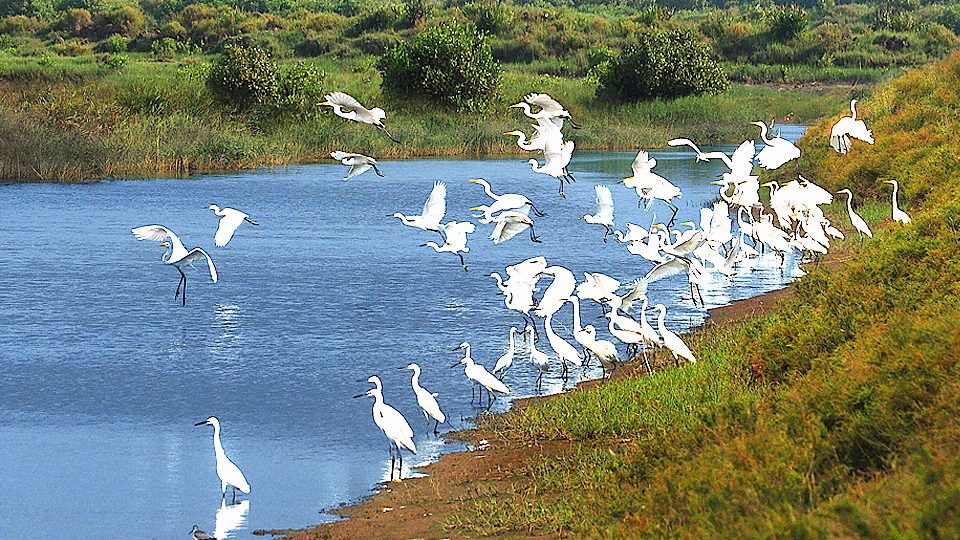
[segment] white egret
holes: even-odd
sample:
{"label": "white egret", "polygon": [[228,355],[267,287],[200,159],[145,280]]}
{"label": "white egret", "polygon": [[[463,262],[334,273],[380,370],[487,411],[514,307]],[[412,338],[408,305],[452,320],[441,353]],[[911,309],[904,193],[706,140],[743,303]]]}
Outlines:
{"label": "white egret", "polygon": [[630,352],[631,348],[635,351],[638,346],[642,343],[643,339],[642,335],[638,332],[616,327],[615,319],[617,315],[612,311],[606,314],[608,320],[608,329],[611,335],[623,343],[627,345],[627,356],[630,357]]}
{"label": "white egret", "polygon": [[847,207],[851,222],[858,231],[862,240],[864,234],[871,238],[873,234],[862,217],[855,213],[852,208],[852,192],[848,189],[843,189],[837,193],[846,193],[848,196]]}
{"label": "white egret", "polygon": [[658,319],[658,327],[663,344],[673,355],[675,359],[682,357],[694,363],[696,362],[696,359],[691,351],[678,335],[668,330],[665,326],[664,321],[666,309],[663,304],[657,304],[653,309],[659,309],[660,313]]}
{"label": "white egret", "polygon": [[616,292],[620,287],[620,281],[601,273],[590,273],[584,272],[585,280],[576,286],[576,296],[582,299],[590,299],[601,304],[616,296]]}
{"label": "white egret", "polygon": [[648,238],[649,234],[645,228],[631,223],[626,223],[627,233],[625,234],[619,230],[612,231],[620,243],[628,243],[641,242]]}
{"label": "white egret", "polygon": [[894,188],[892,196],[892,216],[894,220],[903,223],[910,223],[911,219],[905,212],[899,209],[897,202],[897,195],[899,186],[897,180],[885,180],[886,183],[892,184]]}
{"label": "white egret", "polygon": [[378,376],[370,376],[367,381],[377,385],[365,393],[353,397],[373,396],[375,400],[373,407],[373,417],[376,424],[390,441],[391,467],[390,476],[392,480],[395,462],[392,446],[396,445],[399,459],[398,476],[402,478],[402,449],[405,448],[415,454],[417,453],[413,438],[413,430],[400,412],[384,402],[382,394],[382,385]]}
{"label": "white egret", "polygon": [[511,327],[509,335],[509,345],[508,349],[497,361],[493,370],[494,374],[500,373],[500,379],[502,380],[505,373],[512,365],[515,353],[515,335],[519,330],[515,327]]}
{"label": "white egret", "polygon": [[851,116],[844,116],[834,125],[831,131],[830,144],[838,153],[845,154],[851,149],[852,143],[850,136],[859,139],[871,144],[875,143],[871,131],[867,129],[863,121],[857,119],[856,104],[858,100],[854,99],[850,102]]}
{"label": "white egret", "polygon": [[529,206],[533,211],[536,216],[541,217],[545,215],[537,209],[532,201],[522,194],[507,193],[499,195],[493,193],[489,183],[482,179],[470,179],[469,181],[475,183],[479,183],[484,189],[487,195],[495,200],[491,205],[483,205],[471,208],[472,211],[480,211],[484,212],[484,222],[488,222],[492,221],[492,214],[505,210],[514,210]]}
{"label": "white egret", "polygon": [[195,426],[210,425],[214,427],[213,439],[216,461],[216,472],[221,481],[222,493],[222,499],[225,499],[225,491],[228,484],[234,488],[233,494],[235,500],[237,488],[245,494],[250,494],[250,487],[239,468],[230,460],[226,456],[220,440],[220,424],[218,420],[215,416],[210,416],[206,421],[196,423]]}
{"label": "white egret", "polygon": [[545,331],[550,345],[562,363],[562,371],[564,379],[566,379],[567,371],[567,361],[577,366],[582,366],[582,360],[580,354],[575,347],[555,333],[551,324],[553,313],[548,313],[544,320]]}
{"label": "white egret", "polygon": [[199,529],[198,525],[194,524],[191,531],[188,533],[196,540],[217,540],[217,538],[204,531]]}
{"label": "white egret", "polygon": [[543,118],[537,118],[537,125],[533,125],[534,131],[528,141],[523,131],[517,130],[504,133],[505,135],[518,136],[517,144],[522,149],[530,151],[544,150],[546,139],[545,134],[549,132],[559,130],[559,127],[551,120]]}
{"label": "white egret", "polygon": [[616,346],[611,341],[600,339],[596,339],[596,328],[592,325],[587,325],[584,329],[584,331],[590,339],[587,346],[589,351],[598,358],[606,375],[612,375],[618,364],[618,358]]}
{"label": "white egret", "polygon": [[661,347],[663,346],[663,341],[646,319],[645,315],[648,299],[644,296],[642,301],[641,314],[641,322],[640,320],[641,329],[640,333],[642,338],[643,354],[644,360],[647,365],[648,372],[650,372],[650,367],[647,361],[647,348],[652,346]]}
{"label": "white egret", "polygon": [[622,180],[625,186],[636,190],[637,194],[640,198],[638,204],[642,203],[645,210],[649,210],[650,205],[655,198],[661,200],[669,206],[674,212],[671,223],[678,209],[671,201],[682,194],[677,187],[661,176],[652,172],[652,168],[656,166],[656,160],[650,157],[646,151],[640,150],[636,156],[632,165],[633,175]]}
{"label": "white egret", "polygon": [[772,139],[767,138],[768,125],[760,121],[750,123],[761,127],[761,138],[766,145],[755,157],[761,166],[770,170],[774,170],[792,160],[800,157],[801,152],[793,143],[779,136]]}
{"label": "white egret", "polygon": [[602,224],[605,228],[605,233],[602,241],[607,242],[607,236],[612,233],[614,207],[612,195],[609,188],[604,185],[595,185],[597,209],[594,215],[584,215],[583,218],[587,223],[594,224]]}
{"label": "white egret", "polygon": [[492,374],[487,371],[483,366],[473,361],[470,354],[470,344],[464,341],[461,345],[453,350],[465,349],[465,356],[461,361],[453,365],[465,364],[464,372],[466,376],[488,391],[488,409],[494,398],[493,393],[495,391],[506,395],[509,394],[509,390],[502,381]]}
{"label": "white egret", "polygon": [[570,296],[567,300],[573,305],[573,335],[575,339],[584,349],[584,356],[589,359],[590,345],[595,339],[589,335],[581,325],[580,306],[578,296]]}
{"label": "white egret", "polygon": [[545,163],[541,166],[536,158],[532,158],[527,161],[531,166],[533,171],[549,175],[559,180],[559,194],[565,198],[563,187],[565,181],[568,182],[575,180],[568,172],[566,168],[572,157],[575,146],[574,141],[563,141],[559,138],[551,138],[546,141],[544,152]]}
{"label": "white egret", "polygon": [[[139,240],[151,240],[161,242],[161,246],[170,248],[170,254],[161,258],[163,263],[174,266],[181,275],[175,295],[175,300],[180,293],[180,286],[183,285],[183,295],[182,302],[185,306],[186,290],[186,276],[183,271],[183,266],[191,266],[194,261],[205,259],[208,265],[212,281],[216,283],[218,278],[216,270],[211,258],[203,249],[197,247],[187,251],[178,237],[171,230],[159,225],[148,225],[132,229],[132,233]],[[163,241],[169,237],[168,243]]]}
{"label": "white egret", "polygon": [[549,370],[549,357],[543,352],[538,350],[535,345],[535,341],[534,337],[535,329],[532,325],[527,325],[523,334],[528,335],[528,344],[530,359],[534,366],[539,372],[536,385],[539,391],[542,380],[543,372]]}
{"label": "white egret", "polygon": [[445,213],[445,206],[446,188],[443,182],[437,181],[434,186],[424,205],[421,215],[412,215],[408,216],[398,213],[393,214],[393,217],[397,217],[406,225],[426,230],[433,231],[440,233],[440,222],[443,218]]}
{"label": "white egret", "polygon": [[351,167],[345,180],[363,173],[372,168],[373,168],[378,176],[383,177],[385,176],[383,172],[378,169],[376,159],[362,154],[354,153],[350,153],[342,151],[335,151],[330,154],[332,158],[338,160],[343,164]]}
{"label": "white egret", "polygon": [[[549,95],[542,93],[532,93],[524,96],[524,101],[510,106],[515,107],[522,108],[527,116],[536,119],[547,119],[553,121],[558,128],[561,128],[564,120],[569,121],[573,128],[579,129],[581,126],[574,122],[569,112],[558,102]],[[539,111],[534,114],[531,110],[531,106],[541,107]]]}
{"label": "white egret", "polygon": [[457,255],[460,259],[461,265],[466,272],[467,270],[462,253],[466,253],[470,249],[466,246],[467,240],[467,234],[475,231],[475,225],[471,222],[462,222],[453,221],[440,225],[439,230],[445,239],[443,246],[429,240],[423,245],[432,247],[438,252],[451,252]]}
{"label": "white egret", "polygon": [[518,210],[506,210],[493,217],[492,221],[496,224],[489,238],[496,244],[509,240],[521,232],[529,228],[531,242],[540,243],[541,241],[535,232],[533,220],[529,218],[527,213],[528,209],[525,207]]}
{"label": "white egret", "polygon": [[445,415],[441,410],[436,398],[437,394],[429,392],[419,384],[419,378],[421,371],[419,365],[415,363],[411,363],[403,369],[413,370],[412,385],[417,401],[427,420],[429,430],[429,421],[431,417],[435,420],[434,434],[438,434],[438,425],[445,422]]}
{"label": "white egret", "polygon": [[400,141],[391,135],[386,129],[382,121],[385,117],[385,112],[380,108],[367,109],[363,106],[353,97],[342,92],[333,92],[324,96],[325,101],[319,104],[332,106],[336,115],[344,118],[362,123],[373,125],[377,127],[393,141],[399,143]]}
{"label": "white egret", "polygon": [[552,274],[554,278],[550,285],[546,290],[538,303],[534,313],[539,317],[544,317],[548,314],[555,313],[573,292],[576,286],[576,279],[572,272],[563,266],[554,265],[543,269],[542,274]]}
{"label": "white egret", "polygon": [[259,225],[258,223],[250,219],[247,214],[232,208],[221,208],[216,205],[212,204],[207,208],[214,211],[216,215],[221,216],[215,236],[215,243],[217,247],[222,247],[226,245],[232,237],[237,228],[245,221],[254,225]]}

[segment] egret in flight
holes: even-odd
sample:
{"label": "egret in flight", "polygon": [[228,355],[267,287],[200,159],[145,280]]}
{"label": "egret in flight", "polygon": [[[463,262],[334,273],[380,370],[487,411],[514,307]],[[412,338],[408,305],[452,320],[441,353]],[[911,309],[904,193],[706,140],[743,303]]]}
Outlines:
{"label": "egret in flight", "polygon": [[434,248],[438,252],[451,252],[455,254],[459,257],[462,268],[467,272],[467,268],[462,253],[466,253],[470,249],[466,246],[467,240],[467,234],[475,231],[475,225],[471,222],[462,222],[452,221],[447,223],[440,225],[439,229],[445,240],[442,246],[432,241],[426,242],[423,246],[429,246]]}
{"label": "egret in flight", "polygon": [[440,230],[440,222],[444,216],[445,212],[445,206],[446,188],[443,182],[437,181],[434,186],[424,205],[421,215],[412,215],[408,216],[398,213],[393,214],[393,217],[397,217],[406,225],[426,230],[437,232],[443,236]]}
{"label": "egret in flight", "polygon": [[856,106],[857,100],[853,99],[850,104],[851,116],[844,116],[834,125],[831,131],[831,137],[830,141],[831,145],[838,153],[845,154],[851,149],[852,144],[851,137],[859,139],[871,144],[875,143],[871,131],[867,129],[865,123],[857,118]]}
{"label": "egret in flight", "polygon": [[396,445],[399,460],[398,475],[402,480],[402,449],[406,448],[414,454],[418,453],[413,441],[413,430],[400,412],[384,402],[382,394],[382,385],[378,376],[371,376],[366,380],[376,385],[365,393],[353,397],[356,397],[374,396],[373,415],[374,421],[392,443],[389,447],[391,456],[391,462],[390,479],[393,480],[393,473],[396,459],[393,453],[393,446]]}
{"label": "egret in flight", "polygon": [[372,168],[373,168],[378,176],[385,177],[384,173],[377,168],[377,161],[373,158],[362,154],[354,153],[350,153],[342,151],[335,151],[330,154],[333,159],[339,160],[342,164],[351,166],[347,176],[343,180],[347,180],[352,177],[356,176]]}
{"label": "egret in flight", "polygon": [[221,216],[215,236],[215,243],[217,247],[222,247],[226,245],[232,237],[237,228],[245,221],[254,225],[259,225],[258,223],[250,219],[247,214],[232,208],[220,208],[216,205],[211,204],[208,209],[213,210],[216,215]]}
{"label": "egret in flight", "polygon": [[541,217],[545,215],[537,209],[533,202],[524,195],[512,193],[507,193],[499,195],[493,193],[489,183],[485,180],[481,179],[470,179],[469,182],[480,184],[484,189],[487,195],[495,200],[491,205],[482,205],[470,209],[473,211],[484,211],[484,222],[488,222],[492,221],[492,214],[505,210],[514,210],[529,206],[537,217]]}
{"label": "egret in flight", "polygon": [[800,157],[801,152],[793,143],[779,136],[772,139],[767,139],[767,133],[768,129],[765,123],[761,121],[751,123],[761,128],[761,138],[766,146],[757,153],[756,158],[762,167],[772,170],[778,169],[779,167],[792,160]]}
{"label": "egret in flight", "polygon": [[[532,93],[525,96],[523,101],[510,106],[513,107],[522,108],[527,116],[531,118],[549,120],[557,126],[557,129],[561,128],[564,120],[569,121],[573,128],[578,129],[582,127],[576,123],[568,111],[557,101],[547,94],[541,93]],[[539,111],[535,113],[532,112],[531,106],[540,107]]]}
{"label": "egret in flight", "polygon": [[530,228],[530,240],[535,243],[540,243],[541,241],[535,232],[534,223],[529,217],[527,213],[528,209],[525,207],[519,210],[510,210],[504,211],[496,216],[492,220],[496,225],[490,236],[494,243],[498,244],[512,238],[524,230]]}
{"label": "egret in flight", "polygon": [[846,193],[848,196],[847,206],[851,222],[855,228],[859,231],[861,240],[862,240],[864,234],[871,238],[873,234],[862,217],[855,213],[852,208],[852,192],[848,189],[843,189],[837,193]]}
{"label": "egret in flight", "polygon": [[332,106],[336,115],[344,118],[355,121],[376,126],[394,142],[399,143],[400,141],[391,135],[386,129],[382,121],[385,117],[385,112],[380,108],[367,109],[363,106],[353,97],[342,92],[333,92],[324,96],[325,101],[319,104]]}
{"label": "egret in flight", "polygon": [[[183,295],[182,302],[185,306],[186,291],[186,277],[183,271],[183,266],[191,266],[195,260],[206,259],[210,271],[212,282],[217,282],[217,273],[214,265],[208,254],[202,249],[197,247],[187,251],[178,237],[171,230],[159,225],[148,225],[132,229],[132,233],[139,240],[150,240],[163,242],[159,245],[171,248],[169,255],[161,259],[163,263],[171,265],[177,269],[181,276],[175,295],[175,300],[179,296],[181,283],[183,287]],[[163,241],[169,237],[168,243]]]}
{"label": "egret in flight", "polygon": [[584,215],[583,218],[587,223],[596,224],[602,224],[605,228],[605,233],[602,241],[606,242],[608,237],[613,231],[612,227],[614,222],[614,205],[612,195],[609,188],[604,185],[595,185],[597,209],[594,215]]}
{"label": "egret in flight", "polygon": [[422,387],[419,383],[419,378],[421,371],[419,365],[415,363],[411,363],[403,369],[413,370],[412,384],[418,403],[427,419],[429,430],[429,421],[431,417],[435,420],[434,434],[438,433],[438,424],[445,422],[445,415],[441,410],[437,401],[435,393],[431,393]]}
{"label": "egret in flight", "polygon": [[220,439],[220,424],[218,420],[215,416],[211,416],[205,421],[196,423],[195,426],[210,425],[214,426],[213,440],[216,459],[216,472],[221,481],[222,491],[222,499],[225,498],[225,491],[228,484],[234,488],[233,494],[235,500],[237,488],[245,494],[250,494],[250,487],[239,468],[231,461],[227,457],[222,446]]}
{"label": "egret in flight", "polygon": [[894,220],[903,223],[910,223],[911,219],[907,214],[898,207],[897,200],[897,195],[899,186],[897,180],[885,180],[886,183],[892,184],[894,188],[892,196],[892,216]]}

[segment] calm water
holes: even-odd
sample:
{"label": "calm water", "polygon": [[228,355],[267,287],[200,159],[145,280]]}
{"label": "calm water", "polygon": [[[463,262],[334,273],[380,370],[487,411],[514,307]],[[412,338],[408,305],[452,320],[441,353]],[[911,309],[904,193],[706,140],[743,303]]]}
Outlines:
{"label": "calm water", "polygon": [[[383,378],[385,400],[405,414],[417,433],[418,456],[406,455],[405,464],[415,467],[458,447],[429,434],[410,387],[410,371],[395,369],[416,361],[424,368],[420,383],[435,392],[449,420],[444,430],[466,427],[479,410],[470,404],[471,388],[461,368],[449,368],[463,356],[451,350],[464,340],[473,344],[473,358],[490,368],[506,347],[509,328],[521,319],[506,308],[490,273],[538,254],[575,272],[603,272],[628,284],[653,267],[614,241],[602,243],[603,226],[586,224],[580,217],[595,210],[593,185],[611,183],[619,229],[631,222],[646,226],[669,218],[670,210],[656,202],[648,213],[637,207],[635,191],[614,183],[629,175],[632,153],[577,153],[570,168],[577,179],[560,199],[555,179],[533,173],[521,158],[476,161],[436,160],[384,162],[385,179],[368,172],[345,183],[346,166],[328,164],[186,179],[118,180],[86,185],[0,184],[0,306],[0,464],[0,538],[184,538],[193,524],[220,537],[253,538],[253,530],[307,526],[336,519],[325,511],[366,497],[389,472],[388,443],[371,419],[372,398],[351,399],[371,386],[359,380],[375,374]],[[487,239],[491,225],[480,225],[470,237],[466,273],[455,255],[420,246],[437,234],[406,227],[388,213],[418,214],[435,180],[448,186],[447,219],[470,220],[469,207],[490,202],[480,186],[466,181],[477,176],[491,181],[494,191],[526,193],[548,215],[535,221],[542,244],[532,244],[525,233],[497,246]],[[699,218],[699,209],[718,196],[711,182],[725,169],[719,162],[697,163],[685,148],[654,151],[658,172],[683,189],[677,222]],[[201,270],[189,271],[187,306],[173,299],[178,273],[159,261],[164,250],[155,242],[134,240],[131,227],[158,223],[173,229],[189,247],[204,246],[216,262],[221,281],[213,285]],[[782,273],[771,258],[730,279],[715,277],[702,289],[707,308],[783,286],[792,279],[792,264]],[[210,427],[193,425],[214,414],[221,419],[225,452],[243,471],[253,490],[237,507],[221,508]],[[669,306],[667,326],[678,331],[704,321],[705,309],[692,306],[684,275],[651,285],[650,301]],[[206,207],[212,203],[246,210],[261,226],[243,225],[225,248],[212,246],[217,219]],[[524,356],[505,377],[512,397],[536,394],[534,370]],[[564,384],[556,368],[545,377],[542,392],[556,392],[598,372],[579,373]],[[598,307],[584,303],[584,317],[602,329],[599,336],[610,340]],[[555,327],[572,326],[569,306],[555,316]],[[493,410],[508,409],[510,400],[500,399]],[[784,131],[785,138],[797,139],[803,130]]]}

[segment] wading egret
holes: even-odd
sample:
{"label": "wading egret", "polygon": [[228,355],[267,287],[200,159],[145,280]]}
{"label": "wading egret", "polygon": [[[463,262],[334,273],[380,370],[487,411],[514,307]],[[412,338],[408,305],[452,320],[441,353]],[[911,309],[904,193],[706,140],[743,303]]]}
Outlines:
{"label": "wading egret", "polygon": [[509,345],[508,349],[497,361],[493,370],[494,374],[500,373],[500,379],[502,380],[504,375],[512,366],[513,360],[515,353],[515,335],[519,330],[515,327],[511,327],[509,335]]}
{"label": "wading egret", "polygon": [[910,223],[911,219],[905,212],[899,209],[897,201],[897,195],[899,186],[897,180],[885,180],[886,183],[892,184],[894,188],[892,196],[892,216],[894,220],[903,223]]}
{"label": "wading egret", "polygon": [[607,340],[600,339],[596,339],[596,328],[592,325],[588,325],[584,328],[584,332],[589,336],[590,340],[587,346],[588,350],[599,360],[606,376],[612,375],[618,364],[617,350],[615,344]]}
{"label": "wading egret", "polygon": [[377,168],[377,161],[373,158],[365,155],[340,151],[335,151],[330,154],[333,159],[339,160],[342,164],[351,166],[347,176],[343,180],[347,180],[352,177],[363,173],[371,168],[373,168],[378,176],[385,177],[384,173]]}
{"label": "wading egret", "polygon": [[462,222],[453,221],[440,225],[439,229],[442,235],[445,239],[445,243],[441,246],[436,243],[431,241],[424,244],[424,246],[429,246],[434,248],[438,252],[451,252],[457,255],[460,259],[462,268],[467,272],[467,268],[462,253],[466,253],[470,249],[466,246],[467,240],[467,234],[475,231],[475,225],[471,222]]}
{"label": "wading egret", "polygon": [[675,359],[682,357],[695,364],[696,359],[691,351],[678,335],[668,330],[665,326],[664,321],[666,309],[663,304],[657,304],[653,309],[659,309],[660,313],[658,319],[658,327],[663,344],[673,355]]}
{"label": "wading egret", "polygon": [[605,233],[602,241],[607,242],[607,236],[611,234],[614,220],[614,205],[612,195],[609,188],[604,185],[595,185],[597,209],[594,215],[584,215],[583,218],[587,223],[594,224],[602,224],[605,228]]}
{"label": "wading egret", "polygon": [[393,141],[399,143],[400,141],[391,135],[386,129],[382,121],[385,117],[385,112],[379,108],[368,109],[361,105],[355,98],[342,92],[333,92],[324,96],[325,101],[319,104],[332,106],[336,115],[344,118],[362,123],[373,125],[377,127]]}
{"label": "wading egret", "polygon": [[772,139],[767,138],[768,127],[763,121],[751,122],[761,128],[761,138],[766,146],[757,153],[756,158],[762,167],[770,170],[774,170],[792,160],[800,157],[801,152],[793,143],[779,136]]}
{"label": "wading egret", "polygon": [[847,206],[851,222],[855,228],[859,231],[861,240],[864,234],[872,238],[872,233],[864,220],[852,210],[852,192],[848,189],[843,189],[837,193],[846,193],[848,196]]}
{"label": "wading egret", "polygon": [[543,352],[538,350],[535,345],[535,328],[531,325],[527,325],[524,332],[528,339],[529,356],[532,363],[539,373],[537,380],[536,386],[538,390],[540,389],[543,373],[549,369],[549,357]]}
{"label": "wading egret", "polygon": [[453,365],[465,364],[464,372],[467,377],[488,391],[488,409],[494,398],[493,393],[495,391],[504,394],[509,394],[509,389],[497,377],[490,373],[481,365],[474,362],[470,355],[470,344],[464,341],[456,350],[465,349],[465,356],[461,361]]}
{"label": "wading egret", "polygon": [[568,342],[555,333],[551,324],[553,313],[548,313],[544,320],[545,331],[550,345],[562,363],[562,375],[565,381],[567,373],[567,361],[577,366],[582,366],[582,359],[579,351]]}
{"label": "wading egret", "polygon": [[370,376],[367,381],[377,385],[365,393],[353,397],[373,396],[375,400],[373,407],[373,417],[375,422],[392,444],[389,445],[391,460],[390,478],[392,481],[395,462],[393,448],[395,444],[397,449],[396,455],[399,459],[398,476],[402,480],[402,449],[406,448],[414,454],[418,453],[413,441],[413,430],[401,413],[384,402],[382,394],[382,385],[378,376]]}
{"label": "wading egret", "polygon": [[221,216],[215,236],[215,243],[217,247],[222,247],[226,245],[232,237],[237,228],[245,221],[254,225],[259,225],[258,223],[250,219],[246,213],[230,208],[220,208],[216,205],[212,204],[207,208],[214,211],[216,215]]}
{"label": "wading egret", "polygon": [[839,153],[844,154],[850,150],[852,145],[851,137],[859,139],[871,144],[875,143],[871,131],[867,129],[863,121],[857,119],[856,104],[858,100],[854,99],[850,102],[851,116],[844,116],[832,127],[830,142],[832,147]]}
{"label": "wading egret", "polygon": [[[542,93],[532,93],[524,96],[524,101],[510,106],[524,109],[525,114],[529,117],[537,119],[541,118],[551,120],[560,128],[564,120],[569,121],[573,128],[579,129],[581,126],[574,122],[569,112],[563,108],[563,106],[549,95]],[[531,110],[531,105],[541,108],[538,112],[534,113]]]}
{"label": "wading egret", "polygon": [[435,393],[431,393],[422,387],[419,383],[419,378],[421,371],[419,365],[415,363],[411,363],[403,369],[413,370],[412,386],[417,398],[418,403],[427,419],[429,430],[429,421],[431,417],[435,420],[434,434],[438,434],[438,425],[445,422],[445,415],[441,410],[437,401]]}
{"label": "wading egret", "polygon": [[228,484],[234,488],[233,494],[235,499],[237,489],[246,494],[250,494],[250,487],[239,468],[231,461],[227,457],[222,446],[220,439],[220,424],[218,420],[215,416],[211,416],[205,421],[196,423],[195,426],[210,425],[214,426],[213,440],[216,459],[216,472],[221,481],[222,493],[222,499],[225,499],[225,491]]}
{"label": "wading egret", "polygon": [[[218,278],[216,270],[211,258],[203,249],[197,247],[187,251],[180,240],[171,230],[159,225],[148,225],[132,229],[132,233],[139,240],[151,240],[161,242],[160,246],[169,247],[171,251],[168,256],[160,258],[163,263],[174,266],[181,275],[175,295],[175,300],[179,296],[181,283],[183,287],[183,295],[182,302],[185,306],[186,292],[186,277],[183,271],[183,266],[191,266],[194,261],[205,259],[208,265],[212,281],[216,283]],[[168,243],[163,241],[169,237]]]}
{"label": "wading egret", "polygon": [[393,217],[397,217],[406,225],[422,229],[440,233],[440,222],[444,216],[445,212],[445,206],[446,188],[443,182],[437,181],[434,186],[424,205],[421,215],[414,215],[408,216],[398,213],[393,214]]}

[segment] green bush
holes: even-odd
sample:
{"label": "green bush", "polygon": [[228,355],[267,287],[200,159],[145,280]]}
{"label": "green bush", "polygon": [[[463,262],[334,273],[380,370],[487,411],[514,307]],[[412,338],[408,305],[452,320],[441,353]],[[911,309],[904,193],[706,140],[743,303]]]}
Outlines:
{"label": "green bush", "polygon": [[801,7],[796,5],[790,6],[774,6],[765,11],[764,18],[768,27],[767,31],[770,38],[774,40],[789,40],[798,37],[806,29],[809,19],[807,11]]}
{"label": "green bush", "polygon": [[474,25],[464,26],[446,24],[425,29],[409,41],[400,44],[386,51],[377,62],[377,68],[382,74],[382,88],[386,91],[419,95],[432,100],[453,105],[460,109],[478,110],[483,108],[487,100],[499,91],[501,82],[501,72],[499,64],[495,61],[486,37]]}
{"label": "green bush", "polygon": [[294,64],[281,68],[277,75],[277,91],[279,112],[284,115],[299,118],[308,118],[314,115],[323,99],[322,84],[326,73],[312,66],[308,65],[301,60]]}
{"label": "green bush", "polygon": [[727,87],[728,82],[720,66],[710,58],[707,47],[690,32],[682,29],[641,34],[638,43],[628,47],[619,58],[611,62],[600,78],[599,97],[624,101],[637,101],[653,99],[667,99],[707,93],[722,93]]}
{"label": "green bush", "polygon": [[258,48],[248,48],[234,44],[227,44],[212,66],[206,83],[219,103],[241,110],[249,109],[255,106],[275,102],[277,95],[277,68],[264,51]]}

